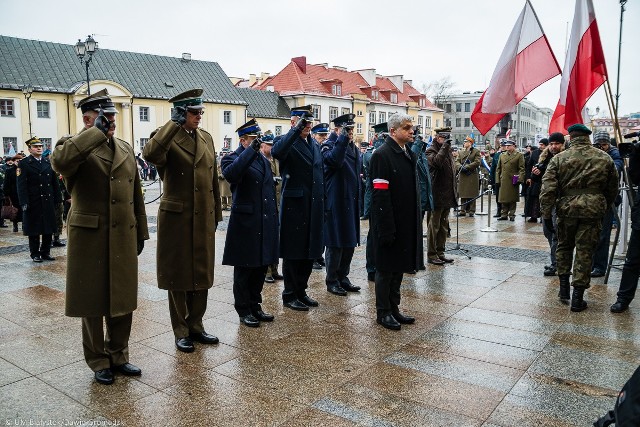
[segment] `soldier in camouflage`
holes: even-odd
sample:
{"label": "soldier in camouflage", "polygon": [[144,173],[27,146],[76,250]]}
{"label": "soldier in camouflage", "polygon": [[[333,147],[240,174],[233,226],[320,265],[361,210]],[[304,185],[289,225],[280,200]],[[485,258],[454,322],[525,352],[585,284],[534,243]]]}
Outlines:
{"label": "soldier in camouflage", "polygon": [[[616,197],[618,189],[618,178],[615,166],[610,156],[591,145],[589,138],[591,131],[581,123],[568,127],[570,138],[570,148],[553,157],[543,178],[540,198],[541,214],[548,229],[555,231],[551,217],[552,207],[556,207],[558,244],[557,251],[557,269],[560,282],[559,298],[563,303],[568,304],[570,297],[569,278],[573,262],[573,294],[571,298],[571,311],[579,312],[587,308],[587,303],[583,299],[584,292],[590,285],[591,260],[599,237],[603,215]],[[576,251],[575,262],[573,258],[574,247]]]}

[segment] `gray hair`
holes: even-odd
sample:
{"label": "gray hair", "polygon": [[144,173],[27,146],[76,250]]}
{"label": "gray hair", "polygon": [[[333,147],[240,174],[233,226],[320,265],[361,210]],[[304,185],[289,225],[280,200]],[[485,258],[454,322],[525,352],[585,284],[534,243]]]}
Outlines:
{"label": "gray hair", "polygon": [[401,113],[396,113],[389,117],[387,124],[389,130],[394,129],[398,129],[403,122],[407,121],[411,122],[413,121],[413,117],[407,114]]}

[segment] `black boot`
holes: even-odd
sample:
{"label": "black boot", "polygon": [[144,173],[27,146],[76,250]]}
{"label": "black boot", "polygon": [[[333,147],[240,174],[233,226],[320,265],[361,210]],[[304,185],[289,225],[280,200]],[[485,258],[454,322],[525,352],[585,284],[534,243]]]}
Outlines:
{"label": "black boot", "polygon": [[559,279],[560,285],[559,292],[558,296],[561,302],[568,305],[571,298],[570,293],[570,284],[569,280],[570,276],[569,274],[559,275]]}
{"label": "black boot", "polygon": [[585,288],[576,288],[574,287],[572,296],[571,301],[571,311],[576,312],[581,312],[587,308],[587,302],[583,300]]}

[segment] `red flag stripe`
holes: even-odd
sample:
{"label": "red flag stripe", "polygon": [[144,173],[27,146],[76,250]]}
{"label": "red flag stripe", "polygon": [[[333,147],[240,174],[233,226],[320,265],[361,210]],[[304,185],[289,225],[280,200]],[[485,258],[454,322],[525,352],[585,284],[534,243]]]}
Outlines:
{"label": "red flag stripe", "polygon": [[374,179],[372,180],[373,186],[373,188],[379,190],[388,190],[389,186],[389,182],[388,180],[380,179]]}

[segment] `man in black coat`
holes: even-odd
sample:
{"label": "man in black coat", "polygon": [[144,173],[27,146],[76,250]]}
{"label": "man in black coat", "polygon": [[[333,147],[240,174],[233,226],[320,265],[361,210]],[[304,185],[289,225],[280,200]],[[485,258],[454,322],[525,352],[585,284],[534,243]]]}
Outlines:
{"label": "man in black coat", "polygon": [[221,159],[222,172],[230,185],[233,198],[222,263],[234,266],[234,276],[233,289],[235,302],[234,306],[240,318],[241,323],[250,327],[258,327],[261,321],[269,322],[274,320],[274,316],[263,311],[261,307],[262,299],[261,295],[267,267],[278,261],[278,222],[274,182],[269,161],[260,152],[262,140],[258,137],[260,129],[254,118],[237,129],[241,144],[235,151]]}
{"label": "man in black coat", "polygon": [[33,137],[26,142],[31,155],[21,161],[16,171],[17,181],[18,198],[23,211],[23,234],[29,237],[29,245],[31,258],[34,262],[51,261],[55,259],[50,254],[52,235],[56,232],[55,205],[62,202],[57,176],[51,166],[49,159],[42,157],[43,144],[37,137]]}
{"label": "man in black coat", "polygon": [[415,322],[415,318],[399,313],[400,287],[404,272],[411,272],[417,270],[419,263],[419,241],[422,237],[421,232],[420,195],[417,180],[416,155],[408,149],[407,144],[413,141],[413,129],[411,116],[397,113],[389,117],[388,126],[390,134],[383,145],[374,152],[371,159],[371,174],[373,186],[373,194],[371,214],[371,223],[375,266],[376,270],[375,279],[377,322],[387,329],[400,330],[402,324],[410,324]]}
{"label": "man in black coat", "polygon": [[328,292],[341,296],[346,296],[348,292],[358,292],[361,288],[352,284],[348,277],[355,247],[359,245],[360,230],[359,207],[360,177],[361,166],[359,150],[352,141],[355,115],[350,113],[337,117],[334,121],[335,126],[342,129],[341,134],[333,139],[334,134],[322,145],[321,150],[324,161],[324,175],[326,192],[324,237],[326,246],[326,284]]}
{"label": "man in black coat", "polygon": [[284,290],[282,296],[285,307],[300,311],[308,311],[310,306],[318,306],[318,302],[308,296],[306,291],[314,260],[322,255],[323,245],[324,186],[322,157],[319,146],[309,136],[313,116],[310,106],[292,108],[291,130],[275,142],[272,151],[273,157],[280,161],[280,166],[283,183],[281,199],[280,256],[283,260]]}

